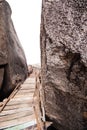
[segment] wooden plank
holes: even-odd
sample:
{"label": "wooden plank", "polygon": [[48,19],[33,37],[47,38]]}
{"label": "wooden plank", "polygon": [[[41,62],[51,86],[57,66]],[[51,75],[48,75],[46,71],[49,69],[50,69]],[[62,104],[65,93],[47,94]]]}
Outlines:
{"label": "wooden plank", "polygon": [[31,111],[20,112],[18,113],[14,113],[9,116],[10,115],[0,116],[0,123],[5,122],[7,121],[16,119],[27,116],[29,115],[29,116],[33,114],[34,113],[32,109]]}
{"label": "wooden plank", "polygon": [[23,83],[25,84],[26,83],[35,83],[35,79],[31,79],[33,80],[27,80]]}
{"label": "wooden plank", "polygon": [[17,96],[19,93],[32,93],[33,95],[34,91],[35,90],[27,89],[29,90],[24,90],[22,89],[21,91],[21,88],[19,92],[18,90]]}
{"label": "wooden plank", "polygon": [[32,83],[28,82],[23,83],[25,84],[21,84],[24,86],[24,85],[28,85],[31,86],[29,85],[34,86],[35,84],[35,82],[30,82]]}
{"label": "wooden plank", "polygon": [[26,90],[22,90],[24,91],[20,91],[16,94],[18,95],[22,95],[21,94],[25,96],[26,94],[27,97],[32,95],[34,92],[35,91],[30,92]]}
{"label": "wooden plank", "polygon": [[[20,92],[16,95],[20,95],[20,99],[21,97],[21,95],[26,95],[28,97],[34,97],[31,95],[35,95],[33,93],[25,92]],[[16,96],[15,95],[15,97],[16,97]]]}
{"label": "wooden plank", "polygon": [[35,120],[35,116],[33,115],[29,116],[28,116],[20,118],[15,120],[11,120],[6,122],[1,123],[0,125],[0,129],[3,129],[8,128],[13,126],[17,126],[17,125],[29,122]]}
{"label": "wooden plank", "polygon": [[31,87],[29,86],[34,87],[36,86],[34,86],[35,82],[34,84],[25,83],[25,85],[24,83],[22,87],[26,86],[24,87]]}
{"label": "wooden plank", "polygon": [[2,113],[0,113],[0,116],[8,115],[9,113],[9,116],[14,113],[17,113],[21,111],[22,112],[28,111],[29,109],[29,111],[33,109],[34,108],[31,107],[27,108],[21,108],[10,110],[6,111],[2,111]]}
{"label": "wooden plank", "polygon": [[21,89],[17,92],[19,93],[20,92],[30,92],[31,93],[32,92],[33,94],[35,89],[33,88],[34,89],[28,88],[27,90],[25,89]]}
{"label": "wooden plank", "polygon": [[20,100],[20,102],[17,100],[12,101],[14,100],[12,100],[9,102],[8,102],[6,106],[13,105],[22,104],[22,105],[27,103],[31,104],[29,103],[32,103],[33,99],[31,98],[28,100],[24,100],[26,101]]}
{"label": "wooden plank", "polygon": [[21,87],[26,87],[24,86],[28,87],[31,86],[31,87],[35,86],[35,83],[30,83],[26,84],[22,84]]}
{"label": "wooden plank", "polygon": [[33,106],[32,105],[32,101],[31,103],[21,104],[20,103],[15,105],[9,105],[4,108],[4,111],[9,110],[11,110],[20,108],[24,108],[27,107],[25,108]]}
{"label": "wooden plank", "polygon": [[28,94],[30,95],[26,97],[26,95],[24,98],[24,94],[22,98],[20,95],[18,99],[18,96],[16,99],[16,95],[12,100],[11,98],[10,102],[13,101],[19,101],[20,103],[20,101],[24,102],[26,100],[32,100],[33,96],[32,95],[34,94]]}
{"label": "wooden plank", "polygon": [[33,98],[33,93],[28,93],[28,95],[25,94],[27,93],[20,93],[14,97],[14,99],[17,98],[21,98],[21,99],[30,97],[29,98],[31,97],[31,101]]}
{"label": "wooden plank", "polygon": [[34,83],[24,82],[26,83],[22,84],[23,86],[25,85],[28,86],[26,85],[30,86],[34,86],[36,84]]}
{"label": "wooden plank", "polygon": [[[20,125],[15,126],[5,129],[6,130],[22,130],[26,128],[28,128],[30,130],[38,130],[34,128],[36,128],[36,121],[34,120],[27,123],[24,123]],[[35,129],[32,129],[33,128]]]}
{"label": "wooden plank", "polygon": [[[17,93],[19,94],[15,96],[14,99],[19,95],[20,100],[21,99],[21,95],[24,95],[22,96],[23,98],[25,94],[25,97],[30,98],[32,99],[33,97],[33,93],[28,93],[24,92],[26,93],[22,92],[21,93]],[[26,94],[27,94],[27,95],[26,96]]]}
{"label": "wooden plank", "polygon": [[34,80],[35,80],[35,76],[34,78],[30,78],[30,77],[25,80],[26,81],[31,80],[29,81]]}
{"label": "wooden plank", "polygon": [[[24,85],[29,85],[30,83],[29,82],[25,82]],[[33,86],[35,83],[32,83]]]}
{"label": "wooden plank", "polygon": [[28,77],[26,80],[36,79],[34,77]]}
{"label": "wooden plank", "polygon": [[35,88],[30,88],[24,87],[26,88],[22,88],[18,91],[23,90],[32,90],[34,94]]}
{"label": "wooden plank", "polygon": [[[11,100],[13,100],[17,99],[18,101],[19,99],[22,100],[24,99],[24,101],[29,99],[30,100],[31,99],[32,101],[33,97],[33,93],[28,93],[28,96],[26,96],[26,93],[20,93],[20,95],[16,95],[14,99]],[[24,96],[25,94],[25,98]]]}
{"label": "wooden plank", "polygon": [[30,79],[32,80],[27,80],[22,84],[29,83],[35,83],[35,79]]}
{"label": "wooden plank", "polygon": [[19,92],[21,90],[29,90],[29,89],[34,91],[35,90],[35,86],[34,88],[32,87],[22,87],[24,88],[20,88]]}
{"label": "wooden plank", "polygon": [[[28,100],[32,100],[33,98],[33,93],[28,93],[28,95],[25,94],[27,93],[20,93],[17,95],[12,99],[10,100],[13,101],[20,101],[23,100],[21,101],[25,100],[23,101]],[[20,94],[20,95],[19,96],[19,94]],[[25,95],[25,96],[24,97],[24,95]]]}

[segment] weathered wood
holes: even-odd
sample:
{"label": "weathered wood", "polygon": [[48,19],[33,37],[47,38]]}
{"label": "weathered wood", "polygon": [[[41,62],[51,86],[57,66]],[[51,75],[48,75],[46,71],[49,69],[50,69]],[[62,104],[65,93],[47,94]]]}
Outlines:
{"label": "weathered wood", "polygon": [[40,124],[37,111],[34,105],[34,110],[37,123],[37,126],[38,130],[41,130]]}
{"label": "weathered wood", "polygon": [[1,123],[0,125],[0,129],[8,128],[13,126],[17,126],[17,125],[29,122],[35,119],[35,116],[33,115],[29,116],[28,116],[16,119],[17,120],[12,120],[5,122]]}
{"label": "weathered wood", "polygon": [[33,85],[32,87],[28,86],[30,87],[20,88],[20,90],[29,90],[29,89],[34,91],[35,90]]}
{"label": "weathered wood", "polygon": [[[16,126],[11,127],[4,130],[24,130],[22,129],[26,130],[27,130],[28,127],[28,130],[37,130],[36,127],[36,121],[34,120],[29,122],[21,124],[20,124]],[[26,128],[27,129],[25,129],[25,128]]]}
{"label": "weathered wood", "polygon": [[[31,93],[29,94],[29,93],[19,93],[19,96],[23,95],[23,94],[26,95],[27,94],[30,96],[26,98],[32,98],[33,94]],[[26,97],[26,96],[25,97]],[[15,97],[16,98],[16,97]]]}
{"label": "weathered wood", "polygon": [[21,83],[19,83],[11,94],[3,104],[4,105],[0,108],[0,112],[3,111],[4,108],[11,98],[13,98],[16,93],[17,93],[19,86],[20,88]]}
{"label": "weathered wood", "polygon": [[8,103],[6,106],[10,106],[9,105],[11,106],[19,104],[25,104],[30,103],[28,104],[32,103],[33,99],[31,97],[29,100],[25,100],[23,103],[23,100],[20,100],[20,102],[17,100],[18,101],[14,100],[15,101],[12,100],[9,102]]}
{"label": "weathered wood", "polygon": [[27,89],[29,90],[23,90],[23,89],[19,91],[17,95],[21,93],[30,93],[30,94],[34,92],[34,90],[29,89],[31,90]]}
{"label": "weathered wood", "polygon": [[[13,93],[9,96],[9,98],[4,101],[5,107],[1,113],[0,114],[0,129],[8,128],[11,127],[15,126],[35,120],[34,112],[32,104],[33,104],[33,97],[35,86],[35,78],[30,78],[32,79],[27,79],[20,87],[20,89],[18,89],[16,88]],[[14,94],[15,94],[15,90],[17,92],[15,96]],[[16,90],[19,90],[18,93]]]}
{"label": "weathered wood", "polygon": [[42,92],[41,93],[42,88],[41,83],[40,85],[39,74],[36,75],[35,89],[34,96],[33,95],[34,106],[34,110],[36,118],[38,130],[43,130],[44,129],[45,130],[46,128],[46,123],[45,118],[44,107],[42,101],[43,103],[43,100],[41,96]]}
{"label": "weathered wood", "polygon": [[32,106],[31,106],[27,108],[21,108],[10,110],[6,111],[2,111],[2,114],[1,112],[0,117],[5,115],[5,119],[8,114],[9,116],[14,113],[17,113],[21,111],[22,112],[33,110]]}
{"label": "weathered wood", "polygon": [[29,78],[31,79],[27,79],[24,83],[25,84],[31,83],[35,83],[35,79],[33,78]]}
{"label": "weathered wood", "polygon": [[27,108],[32,106],[32,102],[28,103],[30,102],[27,103],[26,101],[25,104],[21,104],[23,103],[19,104],[19,103],[14,105],[13,104],[9,105],[4,108],[4,111],[9,110],[17,109],[22,108]]}
{"label": "weathered wood", "polygon": [[27,83],[29,84],[25,84],[21,85],[21,88],[19,89],[26,88],[33,88],[34,86],[34,84],[33,84]]}
{"label": "weathered wood", "polygon": [[29,111],[21,112],[11,114],[6,116],[6,118],[3,117],[5,116],[0,116],[0,124],[4,122],[5,122],[16,119],[23,117],[32,115],[33,114],[33,110],[30,111],[29,109]]}
{"label": "weathered wood", "polygon": [[[18,95],[16,95],[14,99],[10,99],[12,100],[16,100],[17,97],[19,99],[21,96],[21,99],[29,98],[29,101],[32,97],[33,95],[34,94],[30,93],[31,94],[27,93],[18,93]],[[25,94],[25,98],[24,95],[24,94]],[[28,94],[29,94],[29,96],[27,95]]]}

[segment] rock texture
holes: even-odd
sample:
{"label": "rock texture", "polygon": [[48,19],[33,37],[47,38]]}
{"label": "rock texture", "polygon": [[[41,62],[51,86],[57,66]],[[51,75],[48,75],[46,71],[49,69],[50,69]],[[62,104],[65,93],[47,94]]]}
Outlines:
{"label": "rock texture", "polygon": [[1,0],[0,3],[0,99],[1,101],[4,97],[8,96],[15,87],[19,81],[24,81],[26,79],[28,70],[27,71],[27,66],[25,56],[23,50],[21,46],[18,38],[13,25],[11,18],[11,10],[9,5],[5,0]]}
{"label": "rock texture", "polygon": [[42,77],[44,93],[45,99],[44,99],[46,114],[47,119],[53,121],[53,126],[60,130],[87,130],[87,0],[43,0],[42,11],[41,35],[41,47]]}

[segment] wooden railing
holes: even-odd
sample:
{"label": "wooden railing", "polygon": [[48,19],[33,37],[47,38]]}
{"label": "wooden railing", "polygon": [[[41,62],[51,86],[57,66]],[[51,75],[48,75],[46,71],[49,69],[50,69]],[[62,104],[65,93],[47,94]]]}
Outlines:
{"label": "wooden railing", "polygon": [[33,105],[35,114],[37,125],[38,130],[46,130],[46,126],[45,115],[44,105],[43,102],[44,104],[43,98],[44,94],[43,96],[43,91],[40,79],[40,73],[37,74],[36,72],[36,79],[35,90],[33,98],[34,104],[33,102],[34,106]]}
{"label": "wooden railing", "polygon": [[6,105],[16,94],[19,90],[22,83],[23,82],[19,82],[13,91],[8,98],[4,99],[4,101],[0,103],[0,114],[2,112]]}

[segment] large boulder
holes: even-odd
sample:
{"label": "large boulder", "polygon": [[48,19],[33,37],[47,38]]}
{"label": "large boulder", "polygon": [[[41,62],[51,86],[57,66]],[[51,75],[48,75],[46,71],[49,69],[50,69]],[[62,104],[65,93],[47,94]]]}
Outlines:
{"label": "large boulder", "polygon": [[59,130],[87,130],[87,0],[43,0],[42,11],[41,33],[41,49],[42,77],[42,81],[44,93],[44,101],[47,120],[49,120],[53,121],[53,126],[54,126]]}
{"label": "large boulder", "polygon": [[23,81],[26,79],[28,71],[27,66],[26,59],[22,48],[18,38],[16,32],[14,28],[13,23],[11,19],[11,9],[9,5],[5,0],[1,0],[0,3],[0,100],[1,100],[9,95],[18,83],[18,82]]}

